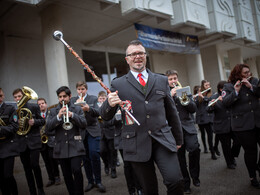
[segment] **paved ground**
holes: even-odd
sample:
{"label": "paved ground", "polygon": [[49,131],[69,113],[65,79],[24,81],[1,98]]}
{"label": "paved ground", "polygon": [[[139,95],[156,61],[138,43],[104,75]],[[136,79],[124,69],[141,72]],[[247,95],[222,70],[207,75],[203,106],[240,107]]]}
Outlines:
{"label": "paved ground", "polygon": [[[217,160],[213,160],[210,158],[210,154],[201,153],[201,170],[200,174],[201,186],[198,188],[191,186],[192,194],[197,195],[260,195],[260,189],[254,189],[250,184],[247,171],[244,163],[243,156],[243,151],[242,149],[240,155],[237,161],[237,169],[233,170],[227,169],[224,161],[223,154]],[[106,187],[108,191],[104,194],[111,195],[128,195],[127,191],[126,184],[123,171],[123,166],[121,162],[121,166],[117,167],[118,177],[114,179],[111,179],[110,176],[106,176],[102,171],[102,177],[103,183]],[[20,195],[28,195],[28,189],[24,173],[21,164],[19,157],[18,159],[17,157],[15,167],[15,176],[18,186]],[[52,186],[44,189],[47,195],[64,195],[68,194],[63,179],[62,184],[58,186]],[[166,195],[166,191],[159,173],[158,172],[159,184],[159,191],[160,195]],[[46,169],[41,159],[41,164],[44,183],[45,185],[48,181]],[[97,189],[93,189],[93,190],[84,194],[100,195]],[[84,185],[87,184],[85,179]]]}

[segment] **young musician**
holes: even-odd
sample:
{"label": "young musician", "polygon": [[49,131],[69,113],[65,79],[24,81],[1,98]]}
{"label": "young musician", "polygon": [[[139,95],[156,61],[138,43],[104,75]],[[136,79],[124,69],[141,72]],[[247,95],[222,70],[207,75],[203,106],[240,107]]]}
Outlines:
{"label": "young musician", "polygon": [[[191,193],[190,184],[191,182],[190,175],[192,179],[194,186],[199,187],[200,185],[199,175],[200,169],[200,152],[198,139],[197,134],[197,130],[195,126],[192,114],[196,112],[196,105],[193,99],[191,94],[187,94],[187,96],[189,103],[184,105],[183,106],[180,100],[176,95],[176,90],[180,88],[178,85],[178,75],[177,71],[173,70],[166,71],[166,75],[168,78],[169,85],[171,89],[171,95],[175,102],[179,115],[181,121],[184,139],[184,143],[178,151],[178,157],[183,177],[184,177],[184,193]],[[186,157],[186,149],[189,153],[188,155],[189,159],[189,166],[187,166]],[[187,168],[187,167],[189,167],[189,172]]]}
{"label": "young musician", "polygon": [[[55,184],[55,185],[59,185],[61,183],[59,173],[58,163],[56,159],[53,158],[53,148],[55,144],[55,137],[54,135],[46,134],[45,127],[47,126],[40,127],[42,132],[44,128],[45,133],[44,131],[45,134],[48,138],[47,143],[43,143],[42,146],[41,154],[44,161],[47,172],[49,179],[48,184],[47,182],[46,187],[48,187]],[[48,106],[46,100],[43,98],[38,98],[37,103],[39,105],[41,113],[41,116],[46,120],[47,117],[49,112],[48,111]]]}
{"label": "young musician", "polygon": [[[85,81],[79,81],[76,85],[77,92],[79,97],[73,97],[71,100],[72,104],[79,103],[84,113],[87,122],[87,126],[85,130],[84,144],[86,151],[86,156],[84,156],[84,166],[86,175],[88,180],[88,184],[85,189],[86,192],[89,191],[95,187],[97,187],[100,192],[105,192],[106,190],[105,186],[101,182],[101,172],[100,149],[100,144],[101,130],[98,124],[98,117],[100,116],[99,112],[99,108],[97,102],[97,97],[92,95],[87,94],[88,87]],[[82,105],[81,102],[86,102]]]}
{"label": "young musician", "polygon": [[[84,195],[83,186],[83,175],[81,169],[82,162],[82,158],[85,154],[85,150],[83,142],[82,129],[86,129],[86,121],[83,112],[81,108],[71,103],[71,92],[69,88],[65,86],[61,86],[63,87],[58,88],[56,92],[58,97],[59,103],[57,107],[50,110],[50,113],[47,119],[46,130],[47,134],[54,132],[55,134],[55,144],[53,152],[53,156],[55,159],[59,159],[60,164],[63,174],[65,183],[68,191],[70,195],[78,194],[79,195]],[[70,124],[66,125],[65,122]],[[67,127],[70,125],[70,128]]]}
{"label": "young musician", "polygon": [[257,152],[258,148],[257,143],[260,139],[260,105],[259,100],[260,94],[257,93],[257,89],[258,79],[251,77],[249,66],[245,64],[237,64],[232,70],[228,80],[228,83],[224,85],[223,104],[231,108],[231,124],[232,130],[237,137],[245,152],[244,157],[245,162],[249,175],[252,186],[256,188],[260,188],[260,184],[256,177],[257,163]]}
{"label": "young musician", "polygon": [[108,94],[108,99],[101,105],[101,117],[105,120],[111,120],[117,111],[119,105],[128,100],[132,103],[130,107],[129,102],[125,106],[130,109],[132,107],[134,117],[141,124],[133,123],[129,118],[123,110],[122,145],[125,160],[130,161],[132,165],[137,177],[140,182],[145,194],[158,194],[158,184],[154,164],[155,162],[162,175],[168,194],[183,194],[182,177],[177,155],[177,150],[183,143],[183,138],[180,120],[173,100],[170,93],[167,77],[153,73],[146,68],[146,52],[144,47],[140,41],[135,40],[130,42],[126,50],[126,60],[129,65],[130,69],[129,73],[119,78],[113,80],[111,84],[111,89],[112,93]]}
{"label": "young musician", "polygon": [[3,195],[10,195],[8,194],[17,195],[18,193],[16,181],[13,174],[14,164],[15,160],[15,156],[19,156],[19,144],[17,138],[18,135],[16,133],[18,129],[18,117],[15,109],[13,106],[5,104],[4,100],[5,96],[3,91],[0,87],[0,189]]}
{"label": "young musician", "polygon": [[[38,105],[26,102],[22,108],[28,109],[32,114],[32,118],[28,122],[31,128],[29,132],[25,135],[19,135],[18,138],[19,140],[20,158],[23,165],[28,186],[31,194],[36,194],[41,195],[45,194],[43,188],[43,183],[41,169],[39,163],[40,151],[42,147],[40,132],[40,127],[44,125],[45,121],[40,114],[40,110]],[[14,100],[18,103],[19,101],[23,101],[23,96],[25,96],[22,90],[19,88],[15,90],[14,89],[13,94]],[[23,121],[19,117],[19,125],[23,124]],[[36,192],[35,181],[38,189]],[[19,107],[17,113],[19,114]]]}

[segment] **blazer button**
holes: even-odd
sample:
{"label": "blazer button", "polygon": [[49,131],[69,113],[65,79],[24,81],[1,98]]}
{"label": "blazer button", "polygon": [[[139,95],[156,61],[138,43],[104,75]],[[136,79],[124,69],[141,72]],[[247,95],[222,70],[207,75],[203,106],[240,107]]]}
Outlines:
{"label": "blazer button", "polygon": [[251,102],[249,102],[249,105],[251,105]]}
{"label": "blazer button", "polygon": [[148,104],[148,101],[145,101],[145,104]]}
{"label": "blazer button", "polygon": [[252,109],[251,112],[254,112]]}
{"label": "blazer button", "polygon": [[151,132],[152,131],[148,130],[148,134],[151,134]]}
{"label": "blazer button", "polygon": [[69,141],[64,142],[67,144],[68,142]]}
{"label": "blazer button", "polygon": [[249,96],[249,94],[246,94],[246,96]]}
{"label": "blazer button", "polygon": [[28,138],[28,135],[25,135],[26,138]]}
{"label": "blazer button", "polygon": [[150,117],[148,114],[147,116],[148,120]]}
{"label": "blazer button", "polygon": [[128,140],[130,136],[128,135],[126,137]]}
{"label": "blazer button", "polygon": [[64,134],[67,135],[67,133]]}

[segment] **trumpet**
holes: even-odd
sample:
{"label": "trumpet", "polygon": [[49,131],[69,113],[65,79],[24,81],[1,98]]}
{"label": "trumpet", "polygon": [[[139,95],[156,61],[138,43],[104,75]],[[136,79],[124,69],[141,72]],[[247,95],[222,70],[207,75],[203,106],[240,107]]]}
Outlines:
{"label": "trumpet", "polygon": [[[202,94],[212,89],[211,88],[211,87],[201,92],[201,94]],[[195,99],[198,95],[199,97],[199,93],[198,93],[192,97]]]}
{"label": "trumpet", "polygon": [[64,124],[63,122],[63,127],[65,130],[69,130],[73,128],[73,124],[69,121],[68,111],[69,113],[68,105],[67,104],[65,105],[63,100],[63,107],[66,107],[66,115],[63,115],[63,120]]}

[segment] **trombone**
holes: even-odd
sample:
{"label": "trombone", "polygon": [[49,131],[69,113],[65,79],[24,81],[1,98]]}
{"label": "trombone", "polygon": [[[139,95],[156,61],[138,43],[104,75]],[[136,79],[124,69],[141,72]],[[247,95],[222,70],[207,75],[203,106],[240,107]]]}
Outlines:
{"label": "trombone", "polygon": [[63,126],[63,127],[65,130],[69,130],[73,128],[73,124],[69,121],[68,111],[69,113],[69,111],[67,103],[65,106],[64,102],[63,100],[62,104],[63,102],[63,107],[66,107],[66,116],[64,113],[63,118],[63,123],[64,121]]}

